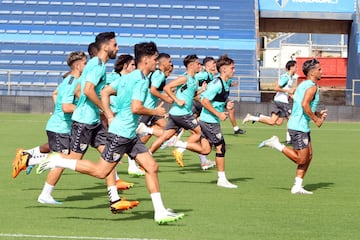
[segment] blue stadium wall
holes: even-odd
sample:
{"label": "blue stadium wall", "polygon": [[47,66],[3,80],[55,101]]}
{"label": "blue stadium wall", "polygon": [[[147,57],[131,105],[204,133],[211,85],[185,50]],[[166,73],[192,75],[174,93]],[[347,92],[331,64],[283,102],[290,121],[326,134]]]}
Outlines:
{"label": "blue stadium wall", "polygon": [[[208,56],[217,57],[225,53],[236,61],[236,80],[240,79],[239,85],[232,93],[234,98],[240,101],[260,102],[260,95],[258,87],[256,53],[257,0],[240,1],[236,0],[210,1],[169,1],[161,0],[150,3],[144,0],[120,1],[116,0],[98,1],[92,0],[66,1],[36,1],[2,0],[0,4],[0,82],[6,82],[7,76],[5,70],[13,70],[12,81],[28,83],[31,87],[49,84],[55,85],[61,81],[61,74],[67,71],[66,61],[66,55],[72,51],[87,50],[87,46],[99,32],[112,31],[117,32],[117,40],[120,47],[119,53],[132,53],[134,44],[143,41],[153,41],[157,43],[159,50],[171,54],[175,67],[174,75],[181,74],[185,69],[182,63],[183,58],[189,54],[196,54],[201,58]],[[49,73],[39,72],[35,70],[53,70]],[[114,62],[108,62],[109,72]],[[7,91],[3,89],[0,94],[7,95]]]}

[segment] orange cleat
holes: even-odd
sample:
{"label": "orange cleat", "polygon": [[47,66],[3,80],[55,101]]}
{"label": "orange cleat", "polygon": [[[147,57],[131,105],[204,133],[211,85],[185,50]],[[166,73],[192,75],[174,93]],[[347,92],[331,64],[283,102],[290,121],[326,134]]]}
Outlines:
{"label": "orange cleat", "polygon": [[139,201],[128,201],[124,198],[121,199],[110,204],[110,211],[115,214],[120,212],[123,211],[131,209],[139,205]]}
{"label": "orange cleat", "polygon": [[178,165],[183,168],[184,166],[183,157],[183,153],[182,153],[176,149],[175,148],[172,152]]}
{"label": "orange cleat", "polygon": [[13,162],[13,166],[12,177],[15,178],[17,177],[19,173],[23,170],[26,170],[29,157],[30,157],[30,154],[25,152],[24,153],[24,149],[20,148],[16,150],[16,154],[14,159]]}
{"label": "orange cleat", "polygon": [[126,182],[120,179],[116,181],[116,185],[118,190],[126,190],[132,188],[134,185],[134,183],[132,183]]}

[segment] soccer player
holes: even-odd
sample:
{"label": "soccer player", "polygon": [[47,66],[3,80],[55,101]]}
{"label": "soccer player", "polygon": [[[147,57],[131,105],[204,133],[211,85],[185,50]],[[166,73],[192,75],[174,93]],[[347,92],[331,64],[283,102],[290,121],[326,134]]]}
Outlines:
{"label": "soccer player", "polygon": [[[286,68],[287,72],[281,75],[278,81],[275,82],[275,88],[276,94],[274,97],[274,108],[271,113],[271,117],[263,115],[258,116],[254,116],[248,113],[243,120],[243,124],[250,121],[259,122],[270,125],[278,125],[280,126],[285,118],[288,119],[290,115],[291,111],[291,105],[289,102],[289,96],[292,97],[295,91],[295,87],[293,87],[295,72],[296,74],[297,66],[296,61],[291,60],[286,63]],[[290,143],[290,137],[287,131],[286,137],[286,141]]]}
{"label": "soccer player", "polygon": [[237,188],[238,186],[229,182],[226,177],[225,172],[225,160],[226,144],[221,130],[220,121],[225,121],[228,117],[229,113],[224,111],[226,105],[227,110],[234,107],[234,102],[226,102],[229,95],[229,90],[231,83],[230,79],[232,78],[235,72],[235,65],[234,60],[223,54],[216,62],[216,67],[220,74],[218,77],[207,85],[207,89],[201,94],[201,102],[203,106],[200,116],[200,124],[203,137],[197,142],[185,142],[179,141],[174,143],[174,146],[184,148],[198,153],[208,155],[211,150],[210,144],[214,145],[216,150],[216,164],[218,172],[218,177],[217,184],[219,187],[230,188]]}
{"label": "soccer player", "polygon": [[[164,87],[164,91],[172,98],[174,102],[169,112],[169,117],[163,134],[153,142],[149,149],[152,154],[159,149],[162,144],[176,134],[180,128],[191,131],[191,135],[188,139],[188,141],[195,142],[200,139],[201,131],[200,125],[198,123],[192,112],[192,104],[195,96],[201,93],[203,90],[198,91],[198,82],[193,76],[201,70],[201,63],[196,55],[189,55],[184,58],[183,62],[186,69],[186,73],[169,83]],[[183,159],[183,153],[178,151],[176,148],[173,152],[176,161],[180,167],[184,167]],[[175,94],[173,91],[175,88]]]}
{"label": "soccer player", "polygon": [[327,110],[316,111],[319,101],[319,95],[318,82],[321,78],[322,72],[320,62],[315,59],[305,61],[302,67],[303,72],[307,79],[300,84],[297,88],[294,95],[294,101],[291,115],[287,125],[291,137],[292,147],[287,147],[280,143],[278,137],[274,136],[271,138],[260,143],[259,148],[266,147],[271,147],[281,152],[297,165],[295,182],[291,190],[291,194],[313,194],[313,193],[304,189],[302,185],[305,176],[311,161],[313,152],[310,134],[310,127],[309,123],[311,120],[315,123],[317,127],[321,127],[327,115]]}
{"label": "soccer player", "polygon": [[[70,53],[67,58],[67,64],[71,70],[67,76],[57,88],[56,91],[57,94],[55,104],[54,111],[47,123],[46,128],[48,139],[48,143],[42,145],[31,149],[30,150],[18,149],[13,164],[13,176],[14,178],[19,174],[21,170],[25,170],[29,165],[31,166],[39,163],[41,159],[36,156],[52,151],[55,152],[61,152],[65,154],[69,154],[70,148],[71,116],[76,106],[76,102],[75,91],[81,74],[86,64],[87,58],[84,52],[79,51]],[[61,204],[51,196],[54,187],[60,178],[63,171],[60,167],[49,172],[42,191],[38,198],[38,202],[49,204]]]}
{"label": "soccer player", "polygon": [[[39,165],[37,172],[40,173],[45,170],[57,167],[67,168],[72,170],[99,178],[104,178],[112,172],[125,153],[139,162],[146,172],[145,178],[147,187],[151,197],[154,208],[154,220],[160,224],[180,220],[185,215],[182,213],[176,213],[165,208],[162,201],[158,176],[158,165],[148,150],[136,134],[139,115],[151,115],[164,116],[166,112],[162,106],[152,109],[145,108],[143,104],[148,94],[148,81],[147,77],[150,72],[155,71],[158,53],[155,43],[149,42],[136,44],[134,48],[137,69],[121,78],[121,81],[116,81],[105,87],[101,93],[102,99],[102,108],[109,122],[109,132],[105,148],[98,162],[97,163],[86,160],[75,160],[63,159],[59,154],[51,155]],[[115,116],[110,108],[110,96],[116,94],[116,105],[118,110]]]}

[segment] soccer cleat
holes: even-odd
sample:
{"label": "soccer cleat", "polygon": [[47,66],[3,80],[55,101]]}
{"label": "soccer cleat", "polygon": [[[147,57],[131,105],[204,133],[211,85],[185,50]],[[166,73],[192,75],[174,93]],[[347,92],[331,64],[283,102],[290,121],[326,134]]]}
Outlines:
{"label": "soccer cleat", "polygon": [[269,147],[274,148],[275,144],[275,143],[279,143],[279,138],[276,136],[274,136],[270,138],[266,140],[265,140],[258,145],[259,148],[265,147]]}
{"label": "soccer cleat", "polygon": [[145,171],[142,169],[136,166],[137,167],[128,167],[128,174],[131,176],[143,176],[145,175]]}
{"label": "soccer cleat", "polygon": [[36,170],[36,173],[39,174],[40,174],[45,171],[57,167],[54,165],[54,161],[58,159],[61,159],[61,155],[59,153],[53,152],[54,153],[49,153],[45,159],[39,164]]}
{"label": "soccer cleat", "polygon": [[166,224],[172,222],[174,222],[183,218],[186,215],[183,213],[176,213],[172,211],[166,210],[167,211],[159,212],[155,213],[154,219],[159,225]]}
{"label": "soccer cleat", "polygon": [[223,180],[218,179],[217,184],[217,186],[227,188],[238,188],[238,186],[229,182],[227,179]]}
{"label": "soccer cleat", "polygon": [[168,147],[174,146],[175,144],[178,140],[177,136],[172,136],[172,137],[164,142],[160,147],[160,149],[164,149]]}
{"label": "soccer cleat", "polygon": [[37,201],[40,203],[45,204],[54,204],[58,205],[63,203],[61,202],[59,202],[54,199],[51,195],[49,196],[47,196],[40,194]]}
{"label": "soccer cleat", "polygon": [[176,162],[177,162],[180,167],[184,167],[183,158],[183,152],[182,154],[179,150],[178,152],[178,149],[174,149],[172,152],[174,157],[175,157]]}
{"label": "soccer cleat", "polygon": [[147,127],[143,122],[140,122],[136,130],[136,134],[141,135],[139,136],[144,136],[148,134],[146,131]]}
{"label": "soccer cleat", "polygon": [[235,131],[234,129],[234,134],[245,134],[246,132],[246,130],[240,129],[239,129]]}
{"label": "soccer cleat", "polygon": [[251,119],[250,120],[251,116],[251,115],[252,114],[248,113],[247,114],[244,119],[243,118],[242,124],[246,124],[245,123],[250,121]]}
{"label": "soccer cleat", "polygon": [[305,190],[303,187],[299,187],[294,185],[291,189],[291,194],[300,194],[309,195],[313,194],[313,192]]}
{"label": "soccer cleat", "polygon": [[124,198],[120,199],[120,200],[110,203],[110,211],[115,214],[120,212],[123,211],[131,209],[139,205],[139,201],[128,201]]}
{"label": "soccer cleat", "polygon": [[24,152],[24,149],[20,148],[16,150],[16,154],[15,157],[13,161],[13,165],[12,176],[14,178],[16,178],[21,171],[26,169],[27,167],[28,159],[30,158],[30,154],[26,152]]}
{"label": "soccer cleat", "polygon": [[120,179],[116,181],[116,186],[118,190],[126,190],[132,188],[134,185],[134,183],[132,183],[126,182]]}
{"label": "soccer cleat", "polygon": [[216,167],[216,163],[215,161],[207,160],[203,163],[201,163],[201,169],[204,170],[204,171],[214,167],[215,165]]}

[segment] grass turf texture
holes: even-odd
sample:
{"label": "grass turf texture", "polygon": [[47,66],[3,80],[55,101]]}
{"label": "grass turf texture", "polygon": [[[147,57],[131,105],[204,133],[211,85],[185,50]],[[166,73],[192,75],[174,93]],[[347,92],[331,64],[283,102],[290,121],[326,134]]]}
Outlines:
{"label": "grass turf texture", "polygon": [[[45,238],[71,236],[105,239],[111,238],[168,239],[291,239],[357,239],[360,234],[359,192],[357,188],[359,173],[359,141],[360,125],[356,123],[326,123],[319,129],[312,125],[312,140],[314,151],[313,161],[304,182],[306,189],[315,192],[310,196],[290,194],[295,172],[295,165],[274,149],[258,149],[257,146],[261,141],[277,134],[282,141],[285,137],[285,125],[280,127],[270,127],[258,123],[240,126],[248,131],[245,135],[234,135],[229,122],[223,123],[223,130],[227,144],[226,161],[226,171],[228,179],[240,187],[236,190],[216,187],[217,170],[201,171],[198,158],[195,153],[185,152],[184,156],[185,168],[179,169],[171,154],[171,149],[160,150],[154,155],[160,166],[159,175],[163,200],[166,207],[183,212],[187,215],[178,222],[159,227],[153,219],[153,207],[143,177],[131,177],[127,175],[127,160],[117,168],[120,175],[124,180],[134,182],[136,187],[119,193],[130,200],[140,200],[140,205],[134,209],[115,215],[109,211],[108,198],[104,180],[94,178],[66,170],[52,195],[63,205],[43,205],[36,202],[37,198],[42,188],[47,174],[36,175],[34,170],[28,177],[23,171],[16,179],[11,179],[12,160],[17,147],[29,148],[48,141],[44,130],[49,115],[23,114],[11,114],[1,113],[0,118],[1,125],[0,192],[0,239],[25,239]],[[91,149],[86,155],[87,158],[97,161],[99,154]],[[16,234],[28,234],[17,238]],[[215,158],[213,152],[209,158]]]}

